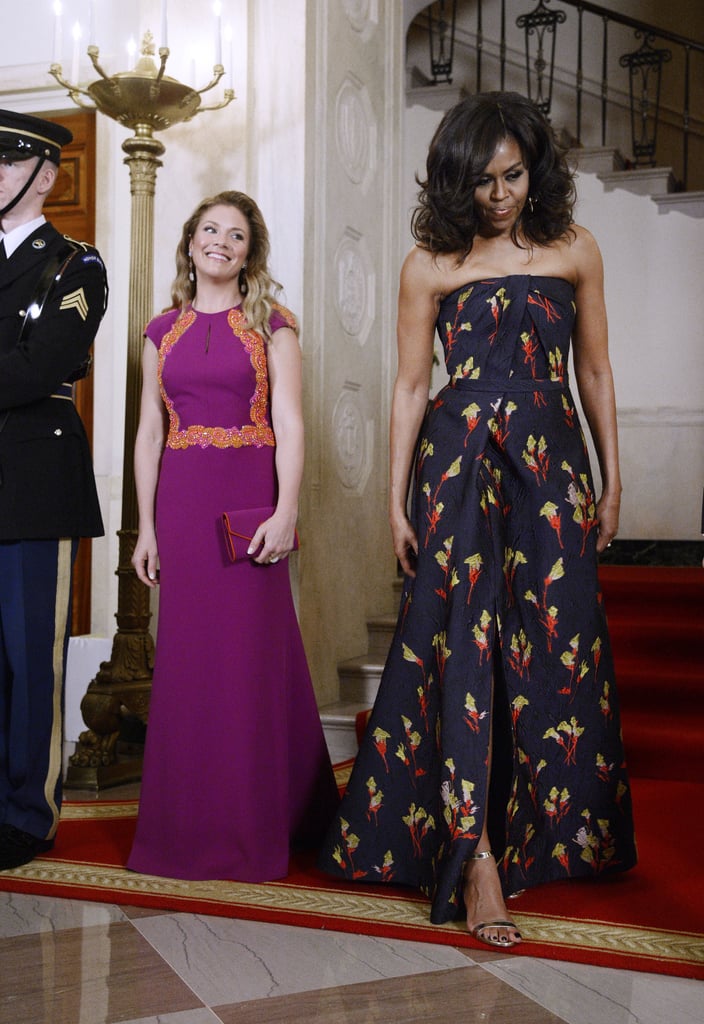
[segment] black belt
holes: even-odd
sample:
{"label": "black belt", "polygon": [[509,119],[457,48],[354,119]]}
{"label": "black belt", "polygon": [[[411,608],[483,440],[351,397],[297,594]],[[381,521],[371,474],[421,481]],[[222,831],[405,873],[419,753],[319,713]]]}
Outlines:
{"label": "black belt", "polygon": [[73,384],[65,382],[59,385],[58,385],[56,389],[49,397],[54,398],[73,400]]}

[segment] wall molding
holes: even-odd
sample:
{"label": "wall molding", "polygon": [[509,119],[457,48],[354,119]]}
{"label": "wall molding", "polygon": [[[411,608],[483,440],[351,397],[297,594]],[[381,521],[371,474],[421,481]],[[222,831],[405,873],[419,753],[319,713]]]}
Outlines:
{"label": "wall molding", "polygon": [[704,428],[704,410],[695,408],[680,408],[664,406],[666,407],[657,407],[640,408],[634,407],[618,408],[617,413],[618,424],[620,428],[628,429],[645,427],[663,429],[680,428]]}

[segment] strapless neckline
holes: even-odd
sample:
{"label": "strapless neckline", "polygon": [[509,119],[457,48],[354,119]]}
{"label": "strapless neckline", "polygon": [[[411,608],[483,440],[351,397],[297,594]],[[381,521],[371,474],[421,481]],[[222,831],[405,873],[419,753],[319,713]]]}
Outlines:
{"label": "strapless neckline", "polygon": [[574,293],[574,285],[565,278],[559,276],[551,275],[511,274],[505,275],[485,275],[479,278],[467,281],[449,292],[442,298],[441,303],[447,301],[450,297],[467,288],[472,287],[485,282],[494,284],[498,281],[506,281],[514,279],[525,279],[539,281],[552,281],[557,282],[566,286]]}

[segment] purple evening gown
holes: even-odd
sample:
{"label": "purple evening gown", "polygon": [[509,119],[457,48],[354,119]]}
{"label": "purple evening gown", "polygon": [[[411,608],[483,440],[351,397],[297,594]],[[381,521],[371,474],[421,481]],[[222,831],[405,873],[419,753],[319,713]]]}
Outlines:
{"label": "purple evening gown", "polygon": [[[336,808],[337,794],[292,599],[287,560],[261,567],[250,561],[231,563],[226,554],[221,524],[222,512],[276,503],[275,442],[270,424],[266,348],[261,336],[245,329],[240,307],[215,314],[170,311],[152,320],[145,334],[159,349],[158,377],[170,424],[157,487],[156,518],[161,580],[158,632],[137,831],[127,867],[139,872],[185,879],[271,880],[287,875],[290,845],[318,841]],[[275,306],[270,322],[273,330],[292,322],[288,310]]]}

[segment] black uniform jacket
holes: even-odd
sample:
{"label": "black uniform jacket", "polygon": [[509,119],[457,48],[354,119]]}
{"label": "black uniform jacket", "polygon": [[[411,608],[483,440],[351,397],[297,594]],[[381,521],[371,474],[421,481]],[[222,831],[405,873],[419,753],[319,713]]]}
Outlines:
{"label": "black uniform jacket", "polygon": [[67,244],[63,236],[47,222],[26,239],[0,268],[0,541],[89,536],[100,536],[104,532],[95,484],[91,455],[83,424],[70,399],[51,397],[64,384],[85,373],[85,364],[106,306],[107,286],[105,269],[97,250],[83,246],[70,261],[63,276],[50,293],[39,317],[33,321],[26,338],[18,343],[25,312],[35,298],[37,286],[47,262]]}

